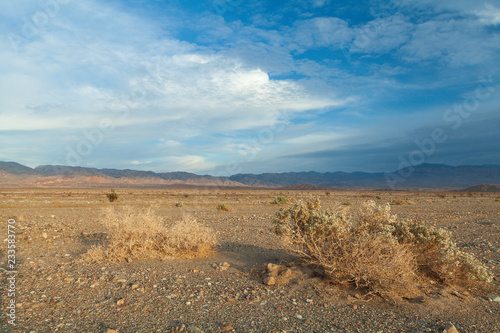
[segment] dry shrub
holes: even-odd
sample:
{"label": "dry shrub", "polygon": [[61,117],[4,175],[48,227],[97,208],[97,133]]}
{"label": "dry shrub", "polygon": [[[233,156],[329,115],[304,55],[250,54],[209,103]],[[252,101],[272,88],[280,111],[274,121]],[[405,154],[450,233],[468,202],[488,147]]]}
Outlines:
{"label": "dry shrub", "polygon": [[224,204],[220,204],[215,208],[220,212],[229,212],[233,211],[232,207],[228,204],[222,203]]}
{"label": "dry shrub", "polygon": [[491,274],[474,257],[457,249],[449,232],[409,220],[401,220],[391,213],[389,204],[379,206],[373,201],[368,201],[354,218],[348,218],[339,210],[333,212],[320,210],[319,198],[305,202],[300,201],[286,209],[282,209],[278,212],[274,221],[275,233],[280,235],[286,247],[307,262],[319,266],[334,283],[352,283],[357,287],[365,288],[371,292],[391,296],[411,296],[423,279],[436,278],[440,281],[468,281],[472,280],[491,281]]}
{"label": "dry shrub", "polygon": [[107,261],[118,262],[128,259],[143,259],[147,258],[156,259],[181,258],[190,258],[208,256],[216,244],[216,239],[214,231],[201,225],[194,220],[187,218],[175,223],[168,224],[150,208],[146,210],[133,210],[130,206],[119,209],[108,207],[102,217],[102,223],[112,231],[108,244],[93,247],[82,257],[85,262],[92,262]]}
{"label": "dry shrub", "polygon": [[270,203],[273,204],[282,205],[289,204],[290,202],[288,198],[284,196],[278,196]]}

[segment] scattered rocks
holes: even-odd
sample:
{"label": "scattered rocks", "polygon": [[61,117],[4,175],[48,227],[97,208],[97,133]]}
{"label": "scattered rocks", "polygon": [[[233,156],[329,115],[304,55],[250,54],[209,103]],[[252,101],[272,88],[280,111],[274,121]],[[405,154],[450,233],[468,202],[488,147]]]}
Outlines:
{"label": "scattered rocks", "polygon": [[265,269],[265,272],[263,276],[263,283],[270,286],[273,285],[287,285],[294,276],[294,272],[290,268],[280,265],[269,263],[264,265]]}
{"label": "scattered rocks", "polygon": [[457,329],[456,328],[452,323],[449,322],[444,325],[444,329],[442,333],[458,333]]}
{"label": "scattered rocks", "polygon": [[492,296],[487,296],[487,299],[492,302],[495,302],[500,303],[500,296],[490,295]]}
{"label": "scattered rocks", "polygon": [[226,262],[218,264],[213,262],[212,267],[217,270],[223,271],[227,270],[230,266],[230,264]]}

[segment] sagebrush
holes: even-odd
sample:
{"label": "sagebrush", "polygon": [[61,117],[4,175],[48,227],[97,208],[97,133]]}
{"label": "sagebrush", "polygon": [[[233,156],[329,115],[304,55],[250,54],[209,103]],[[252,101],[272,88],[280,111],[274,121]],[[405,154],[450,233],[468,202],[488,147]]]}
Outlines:
{"label": "sagebrush", "polygon": [[180,221],[168,223],[151,209],[139,210],[128,207],[117,209],[109,207],[102,214],[101,221],[110,231],[109,241],[105,244],[93,247],[83,256],[83,260],[87,262],[112,261],[117,262],[129,259],[148,259],[189,258],[208,256],[212,252],[217,243],[215,233],[212,229],[203,226],[191,218],[185,218]]}
{"label": "sagebrush", "polygon": [[349,217],[340,209],[335,211],[321,210],[319,198],[307,201],[300,201],[278,212],[274,221],[274,230],[282,239],[286,247],[307,262],[320,266],[324,271],[327,277],[336,283],[351,283],[375,293],[399,296],[412,293],[422,280],[434,279],[439,282],[462,281],[491,281],[492,276],[482,264],[471,255],[459,250],[451,238],[450,232],[407,219],[399,219],[391,213],[389,204],[379,206],[373,201],[366,202],[355,217]]}
{"label": "sagebrush", "polygon": [[273,204],[282,205],[289,204],[290,202],[290,201],[287,197],[283,196],[278,196],[270,203]]}

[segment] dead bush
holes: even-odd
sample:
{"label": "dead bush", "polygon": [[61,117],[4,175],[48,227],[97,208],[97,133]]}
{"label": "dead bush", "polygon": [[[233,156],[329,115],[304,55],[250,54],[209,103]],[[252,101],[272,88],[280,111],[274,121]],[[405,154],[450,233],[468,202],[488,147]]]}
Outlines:
{"label": "dead bush", "polygon": [[397,296],[409,296],[416,290],[422,279],[431,278],[441,281],[468,281],[472,280],[491,281],[491,275],[486,268],[470,255],[458,250],[449,232],[409,220],[402,220],[391,214],[390,205],[379,206],[373,201],[366,202],[358,214],[350,218],[340,211],[321,211],[319,199],[299,202],[278,212],[274,221],[274,232],[280,235],[286,247],[306,262],[321,267],[334,283],[351,283],[357,286],[382,295]]}
{"label": "dead bush", "polygon": [[229,204],[223,203],[221,204],[220,204],[216,207],[217,211],[222,212],[229,212],[233,211],[232,207]]}
{"label": "dead bush", "polygon": [[167,223],[151,209],[143,210],[135,210],[130,207],[126,207],[119,209],[108,207],[104,212],[101,219],[102,223],[111,231],[108,244],[92,247],[83,257],[84,262],[94,262],[107,261],[118,262],[128,259],[147,259],[190,258],[208,256],[216,244],[216,239],[214,231],[201,225],[192,219],[186,218],[174,223]]}

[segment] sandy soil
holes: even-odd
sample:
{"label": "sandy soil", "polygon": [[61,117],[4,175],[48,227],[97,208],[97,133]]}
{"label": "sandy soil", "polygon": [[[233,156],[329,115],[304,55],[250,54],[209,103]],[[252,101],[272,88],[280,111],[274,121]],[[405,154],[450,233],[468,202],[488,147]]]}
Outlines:
{"label": "sandy soil", "polygon": [[[176,332],[442,332],[445,322],[452,322],[459,332],[500,332],[500,304],[490,300],[485,296],[500,295],[500,201],[497,194],[483,194],[419,192],[321,191],[282,192],[266,190],[152,190],[118,189],[119,202],[108,203],[103,190],[61,189],[0,189],[0,222],[3,244],[1,248],[2,288],[1,332],[109,332]],[[293,257],[282,249],[276,237],[269,230],[273,216],[280,207],[269,203],[279,194],[298,199],[319,194],[324,209],[349,201],[354,209],[363,201],[372,199],[379,203],[409,200],[411,205],[392,205],[393,212],[402,217],[410,217],[451,230],[460,247],[475,254],[494,272],[496,279],[485,288],[474,287],[439,286],[416,299],[390,301],[375,297],[364,297],[360,291],[328,284],[313,270],[296,266]],[[216,230],[220,245],[214,255],[203,259],[158,261],[138,260],[116,264],[84,265],[77,260],[93,245],[105,241],[108,231],[99,222],[100,210],[109,205],[143,207],[154,206],[160,214],[173,221],[187,215]],[[9,218],[16,219],[16,326],[8,325],[9,285],[7,278],[7,232]],[[286,286],[267,286],[262,283],[262,264],[273,263],[291,266],[296,275]],[[217,212],[216,206],[221,203],[232,205],[234,212]],[[213,265],[226,262],[231,266],[225,270],[216,270]],[[174,207],[177,202],[183,202],[183,207]]]}

